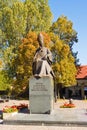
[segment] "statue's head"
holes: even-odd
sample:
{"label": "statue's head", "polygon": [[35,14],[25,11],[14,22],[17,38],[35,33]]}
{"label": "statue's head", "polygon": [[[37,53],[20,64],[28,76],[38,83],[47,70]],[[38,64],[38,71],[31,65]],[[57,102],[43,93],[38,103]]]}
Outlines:
{"label": "statue's head", "polygon": [[42,47],[44,46],[43,36],[40,32],[37,39],[41,48]]}

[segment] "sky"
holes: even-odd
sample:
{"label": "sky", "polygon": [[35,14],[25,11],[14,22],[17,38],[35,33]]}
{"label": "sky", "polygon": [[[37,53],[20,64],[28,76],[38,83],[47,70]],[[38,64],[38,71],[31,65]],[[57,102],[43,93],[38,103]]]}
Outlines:
{"label": "sky", "polygon": [[78,55],[77,56],[80,61],[78,62],[82,65],[87,65],[87,0],[49,0],[49,5],[54,18],[53,17],[53,22],[54,22],[62,15],[66,16],[68,20],[71,20],[73,24],[73,29],[78,33],[77,35],[78,39],[78,43],[75,43],[73,47],[73,51],[76,52],[78,51]]}

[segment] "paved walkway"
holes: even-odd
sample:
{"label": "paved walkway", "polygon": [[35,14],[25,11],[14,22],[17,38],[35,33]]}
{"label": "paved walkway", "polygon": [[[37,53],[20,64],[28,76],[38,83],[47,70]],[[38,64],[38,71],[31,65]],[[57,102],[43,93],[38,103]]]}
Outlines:
{"label": "paved walkway", "polygon": [[[13,104],[19,105],[20,103],[24,103],[29,104],[29,101],[27,100],[9,100],[9,102],[1,103],[0,104],[0,110],[1,110],[5,107],[3,106],[10,105],[15,105]],[[75,103],[76,109],[82,108],[85,109],[87,109],[87,100],[73,100],[74,105]],[[56,109],[60,107],[60,105],[64,105],[62,104],[69,101],[65,99],[66,100],[61,100],[63,99],[59,100],[55,103],[54,104],[54,108]]]}
{"label": "paved walkway", "polygon": [[[33,130],[87,130],[87,105],[87,101],[77,100],[73,100],[73,104],[74,103],[76,107],[74,108],[64,109],[60,108],[60,105],[64,105],[62,104],[69,101],[67,100],[59,100],[55,103],[54,104],[54,111],[53,116],[52,114],[50,119],[49,116],[46,115],[45,119],[47,120],[47,119],[51,121],[56,120],[54,121],[58,120],[56,121],[60,120],[58,121],[65,121],[66,123],[67,119],[69,122],[70,120],[78,123],[78,121],[85,122],[86,124],[85,126],[85,124],[80,126],[78,126],[75,124],[74,126],[70,124],[69,126],[69,123],[67,127],[67,123],[63,124],[62,123],[62,127],[60,124],[46,125],[43,123],[39,125],[38,126],[34,124],[35,125],[30,124],[32,125],[22,125],[24,124],[18,125],[5,125],[7,124],[3,125],[0,125],[0,129],[5,130],[30,130],[28,129]],[[2,110],[4,106],[9,105],[17,104],[22,103],[30,103],[26,100],[11,100],[8,102],[4,103],[0,103],[0,110]],[[44,118],[43,116],[42,118],[40,117],[38,115],[38,119],[36,118],[37,121],[40,118],[40,120]],[[23,117],[21,119],[23,120],[27,117],[25,117],[23,115],[19,117]],[[17,116],[14,117],[17,118]],[[32,118],[35,119],[35,118],[36,117]],[[34,114],[33,116],[35,116]]]}
{"label": "paved walkway", "polygon": [[9,125],[11,126],[6,125],[2,126],[1,124],[0,126],[0,130],[87,130],[87,127],[74,127],[60,126],[31,126],[33,125],[29,126],[25,126],[21,125],[22,126],[17,126]]}

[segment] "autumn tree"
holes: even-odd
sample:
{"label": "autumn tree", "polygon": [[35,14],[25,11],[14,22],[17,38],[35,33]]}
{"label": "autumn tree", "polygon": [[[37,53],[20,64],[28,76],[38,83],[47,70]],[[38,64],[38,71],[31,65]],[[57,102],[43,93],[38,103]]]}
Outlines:
{"label": "autumn tree", "polygon": [[[6,94],[10,94],[11,83],[11,79],[10,81],[7,75],[7,72],[4,70],[0,70],[0,91],[4,91],[8,93]],[[9,93],[8,91],[9,89]]]}
{"label": "autumn tree", "polygon": [[[53,67],[56,77],[56,81],[58,82],[62,82],[67,86],[68,86],[75,83],[75,77],[76,69],[74,64],[77,60],[73,58],[77,55],[73,53],[72,49],[74,42],[77,42],[77,34],[75,30],[74,31],[72,22],[67,20],[67,17],[63,16],[58,18],[58,20],[51,25],[52,21],[52,14],[48,5],[48,0],[40,0],[42,1],[36,0],[0,0],[0,58],[2,58],[4,63],[4,68],[7,72],[10,79],[13,79],[14,85],[14,89],[19,93],[27,88],[28,84],[28,80],[29,78],[32,74],[32,62],[34,54],[35,51],[38,45],[37,38],[37,34],[42,31],[44,36],[45,45],[49,48],[49,43],[51,43],[51,48],[53,55],[53,61],[54,59]],[[43,33],[46,32],[48,33]]]}
{"label": "autumn tree", "polygon": [[50,33],[51,41],[53,42],[53,46],[52,46],[51,50],[53,54],[53,62],[54,60],[53,67],[53,71],[54,69],[56,83],[63,83],[63,85],[67,87],[73,85],[77,84],[76,83],[76,79],[75,76],[77,72],[74,62],[75,62],[75,60],[71,52],[70,47],[69,45],[64,42],[64,41],[59,38],[61,37],[57,37],[59,36],[54,34],[55,33]]}
{"label": "autumn tree", "polygon": [[[16,69],[15,66],[12,65],[12,63],[17,56],[18,54],[18,46],[20,45],[22,37],[26,37],[26,36],[29,31],[34,31],[39,32],[43,30],[44,31],[48,31],[51,24],[52,15],[50,9],[48,5],[48,0],[44,1],[45,0],[40,1],[36,0],[32,1],[33,0],[24,0],[26,1],[18,0],[0,0],[0,37],[0,46],[1,52],[0,52],[3,58],[3,60],[5,64],[5,69],[7,70],[9,78],[14,78],[16,73]],[[50,24],[47,24],[48,23]]]}
{"label": "autumn tree", "polygon": [[[16,74],[14,84],[14,90],[20,93],[21,92],[25,90],[29,87],[29,79],[31,75],[32,77],[32,68],[33,58],[36,50],[39,46],[37,39],[37,35],[36,32],[29,32],[26,36],[26,37],[22,39],[22,43],[19,45],[18,50],[18,56],[14,60],[12,64],[16,67]],[[44,37],[44,42],[45,46],[49,47],[50,45],[50,38],[48,34],[44,32],[42,32],[42,33]]]}
{"label": "autumn tree", "polygon": [[60,39],[61,40],[65,41],[63,42],[69,45],[70,47],[71,52],[75,59],[75,64],[78,64],[79,60],[77,57],[78,52],[73,52],[73,47],[74,43],[77,43],[78,41],[77,37],[77,33],[73,28],[73,24],[70,20],[66,19],[68,18],[64,16],[60,16],[57,20],[57,21],[53,23],[51,28],[50,29],[54,34],[58,35],[58,36]]}
{"label": "autumn tree", "polygon": [[25,0],[24,5],[25,3],[25,7],[27,10],[26,25],[26,34],[30,31],[34,31],[38,32],[43,31],[47,31],[45,32],[49,31],[49,29],[52,23],[52,14],[50,8],[48,4],[48,0],[40,0],[42,1],[36,0],[31,1],[33,0]]}
{"label": "autumn tree", "polygon": [[5,2],[4,0],[1,4],[2,6],[0,12],[1,16],[0,23],[0,27],[2,35],[2,39],[0,49],[1,47],[2,53],[2,55],[5,66],[5,70],[7,70],[9,78],[10,77],[14,77],[15,73],[15,69],[12,65],[12,63],[11,65],[13,59],[17,56],[17,50],[19,43],[20,45],[20,40],[23,34],[24,34],[24,30],[25,30],[24,28],[25,22],[23,18],[25,15],[24,6],[22,2],[18,2],[18,0],[8,0]]}

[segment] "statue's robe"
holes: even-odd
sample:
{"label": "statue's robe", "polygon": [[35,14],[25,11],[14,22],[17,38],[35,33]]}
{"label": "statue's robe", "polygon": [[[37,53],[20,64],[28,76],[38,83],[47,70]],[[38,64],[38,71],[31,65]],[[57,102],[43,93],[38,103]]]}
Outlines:
{"label": "statue's robe", "polygon": [[54,74],[50,65],[52,64],[52,54],[50,50],[48,48],[44,47],[41,47],[37,49],[34,57],[33,64],[33,68],[32,66],[33,70],[33,75],[36,76],[42,77],[43,76],[48,76],[53,77],[54,75]]}

